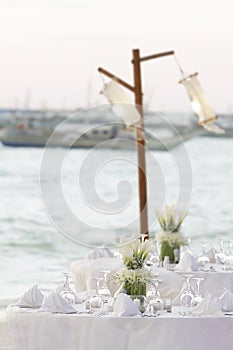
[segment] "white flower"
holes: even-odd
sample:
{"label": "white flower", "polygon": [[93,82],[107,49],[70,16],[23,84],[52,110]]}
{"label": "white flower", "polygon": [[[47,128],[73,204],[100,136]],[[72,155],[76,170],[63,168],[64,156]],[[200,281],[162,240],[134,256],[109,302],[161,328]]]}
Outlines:
{"label": "white flower", "polygon": [[175,205],[170,205],[172,206],[165,206],[165,209],[161,212],[157,212],[156,210],[156,215],[158,219],[158,221],[162,229],[167,232],[174,232],[178,231],[184,219],[187,214],[186,212],[178,212],[175,207]]}

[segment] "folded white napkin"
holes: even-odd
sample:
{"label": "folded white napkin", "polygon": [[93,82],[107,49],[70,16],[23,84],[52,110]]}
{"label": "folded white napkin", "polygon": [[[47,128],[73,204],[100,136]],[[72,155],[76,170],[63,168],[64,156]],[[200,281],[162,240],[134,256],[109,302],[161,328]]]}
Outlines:
{"label": "folded white napkin", "polygon": [[206,291],[206,293],[204,299],[195,307],[191,309],[191,311],[192,315],[201,316],[223,316],[222,308],[220,300],[216,297],[212,296],[209,292]]}
{"label": "folded white napkin", "polygon": [[174,270],[177,271],[185,271],[183,272],[197,271],[198,269],[198,267],[195,259],[192,253],[188,251],[185,251],[179,263],[176,265]]}
{"label": "folded white napkin", "polygon": [[17,302],[15,305],[22,307],[34,308],[39,307],[41,306],[44,298],[44,296],[41,292],[38,287],[38,285],[33,285],[32,287],[27,290]]}
{"label": "folded white napkin", "polygon": [[184,279],[181,275],[176,273],[172,271],[170,271],[164,268],[157,268],[153,267],[152,270],[152,275],[157,275],[160,277],[161,281],[158,286],[158,290],[162,298],[169,298],[173,299],[176,298],[180,291],[183,285]]}
{"label": "folded white napkin", "polygon": [[61,297],[57,291],[52,291],[51,293],[44,297],[44,299],[41,308],[38,310],[43,311],[55,313],[75,313],[76,311],[73,307],[68,304],[65,299]]}
{"label": "folded white napkin", "polygon": [[120,293],[116,298],[114,305],[114,313],[116,316],[125,317],[140,315],[141,314],[136,305],[129,296],[123,293]]}
{"label": "folded white napkin", "polygon": [[216,250],[213,246],[213,244],[206,252],[207,257],[209,258],[209,262],[212,263],[216,263],[216,256],[215,258],[216,254]]}
{"label": "folded white napkin", "polygon": [[219,298],[220,301],[222,306],[222,311],[225,312],[232,312],[233,310],[233,295],[230,291],[225,288],[223,293]]}
{"label": "folded white napkin", "polygon": [[114,254],[109,248],[105,247],[98,247],[91,251],[90,251],[87,258],[89,259],[106,258],[114,258]]}

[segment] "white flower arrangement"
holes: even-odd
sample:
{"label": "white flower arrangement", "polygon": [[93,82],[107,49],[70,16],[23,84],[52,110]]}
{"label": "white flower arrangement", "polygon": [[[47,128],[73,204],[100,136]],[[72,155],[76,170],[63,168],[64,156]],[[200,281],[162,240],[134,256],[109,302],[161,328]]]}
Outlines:
{"label": "white flower arrangement", "polygon": [[146,284],[151,282],[152,276],[150,271],[144,267],[145,262],[147,258],[153,247],[152,243],[148,240],[141,242],[137,240],[120,247],[118,251],[122,254],[122,258],[125,266],[122,270],[114,275],[113,278],[116,284],[123,285],[123,289],[127,290],[127,294],[137,295],[141,294],[145,294],[146,290]]}
{"label": "white flower arrangement", "polygon": [[156,210],[156,215],[159,223],[162,229],[166,232],[178,232],[183,221],[187,214],[186,212],[178,212],[174,204],[170,206],[165,206],[165,209],[161,212],[157,212]]}
{"label": "white flower arrangement", "polygon": [[171,262],[173,262],[175,258],[174,255],[174,249],[180,249],[180,246],[188,244],[187,240],[179,230],[183,221],[187,214],[186,212],[178,212],[173,204],[172,206],[166,206],[164,211],[160,213],[156,213],[159,223],[162,229],[162,231],[156,234],[155,239],[161,243],[160,255],[163,261],[165,256],[169,256]]}
{"label": "white flower arrangement", "polygon": [[118,284],[127,284],[146,283],[151,281],[151,279],[150,272],[145,268],[141,268],[133,270],[134,269],[129,269],[125,267],[120,271],[121,272],[115,274],[114,279],[117,285]]}
{"label": "white flower arrangement", "polygon": [[133,270],[142,268],[148,255],[151,251],[153,248],[152,243],[148,240],[141,242],[138,240],[136,240],[119,248],[119,252],[121,253],[125,266],[129,269],[133,269]]}
{"label": "white flower arrangement", "polygon": [[175,246],[186,245],[187,243],[187,241],[181,232],[166,232],[162,231],[156,234],[156,240],[160,242],[160,243],[165,242],[166,242],[171,246]]}

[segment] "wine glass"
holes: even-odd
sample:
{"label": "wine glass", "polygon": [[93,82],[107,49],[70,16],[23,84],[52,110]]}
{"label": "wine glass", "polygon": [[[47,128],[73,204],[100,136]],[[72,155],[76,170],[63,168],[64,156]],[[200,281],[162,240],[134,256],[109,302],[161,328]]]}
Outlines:
{"label": "wine glass", "polygon": [[159,299],[160,295],[160,294],[157,288],[160,281],[161,280],[157,279],[153,278],[151,281],[151,285],[150,286],[147,290],[146,297],[149,303],[150,301],[153,297],[158,297]]}
{"label": "wine glass", "polygon": [[232,241],[228,240],[230,241],[227,241],[227,252],[225,256],[225,269],[226,271],[231,270],[233,269],[233,260],[232,245]]}
{"label": "wine glass", "polygon": [[148,255],[147,259],[146,260],[146,265],[150,267],[151,266],[156,265],[154,266],[159,267],[160,259],[158,247],[158,243],[156,240],[153,245],[153,249],[152,250]]}
{"label": "wine glass", "polygon": [[181,245],[180,248],[180,259],[182,258],[185,252],[190,252],[192,255],[193,253],[190,246],[191,242],[191,238],[189,237],[187,238],[186,239],[186,243],[185,245]]}
{"label": "wine glass", "polygon": [[60,286],[59,291],[60,296],[65,299],[68,304],[73,305],[75,304],[76,296],[74,292],[72,290],[70,286],[70,279],[72,275],[71,273],[64,272],[63,275],[65,276],[65,280],[63,284]]}
{"label": "wine glass", "polygon": [[99,287],[98,292],[98,293],[103,299],[104,303],[107,303],[111,298],[111,293],[108,287],[107,282],[107,278],[108,274],[112,271],[106,270],[100,272],[103,274],[103,279],[104,281],[101,287]]}
{"label": "wine glass", "polygon": [[191,288],[190,281],[191,280],[193,276],[191,275],[183,275],[184,278],[185,276],[185,286],[180,298],[181,304],[182,306],[187,307],[191,307],[192,305],[192,301],[194,297],[194,294]]}
{"label": "wine glass", "polygon": [[95,282],[95,291],[94,295],[90,297],[90,310],[93,311],[97,311],[95,310],[102,311],[103,309],[103,300],[102,296],[98,294],[99,284],[103,279],[103,278],[96,277],[92,277],[92,278]]}
{"label": "wine glass", "polygon": [[225,256],[223,248],[223,239],[221,238],[217,239],[219,240],[219,251],[217,252],[215,256],[216,260],[217,263],[220,264],[224,264],[225,260]]}
{"label": "wine glass", "polygon": [[163,301],[160,297],[160,294],[157,288],[160,281],[160,279],[156,278],[157,279],[153,278],[151,281],[152,285],[148,291],[147,292],[147,299],[149,304],[148,305],[148,310],[150,315],[156,317],[160,315],[163,309]]}
{"label": "wine glass", "polygon": [[201,268],[205,268],[205,266],[209,263],[209,259],[206,253],[206,243],[208,242],[204,241],[199,242],[201,243],[202,247],[202,252],[200,256],[199,255],[197,262],[199,267],[200,266]]}
{"label": "wine glass", "polygon": [[196,281],[196,292],[194,294],[194,298],[192,299],[191,306],[193,307],[199,304],[203,299],[203,298],[200,292],[200,284],[204,279],[204,277],[194,277],[191,279]]}

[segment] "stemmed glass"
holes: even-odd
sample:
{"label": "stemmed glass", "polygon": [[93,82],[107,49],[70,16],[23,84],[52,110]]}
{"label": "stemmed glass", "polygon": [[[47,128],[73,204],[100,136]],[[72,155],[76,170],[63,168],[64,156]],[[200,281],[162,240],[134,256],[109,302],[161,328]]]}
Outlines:
{"label": "stemmed glass", "polygon": [[220,238],[219,241],[219,250],[216,254],[215,256],[216,260],[217,263],[220,264],[224,264],[225,260],[225,256],[223,248],[223,239]]}
{"label": "stemmed glass", "polygon": [[182,258],[185,252],[190,252],[192,255],[193,253],[190,246],[191,242],[191,238],[188,237],[186,240],[186,244],[185,245],[181,245],[180,250],[180,259]]}
{"label": "stemmed glass", "polygon": [[99,310],[102,311],[103,307],[103,300],[102,296],[98,294],[100,280],[101,282],[103,279],[104,278],[95,277],[91,278],[95,281],[95,293],[94,295],[90,297],[90,310],[93,311]]}
{"label": "stemmed glass", "polygon": [[150,315],[156,317],[160,315],[163,309],[163,301],[160,297],[160,294],[157,288],[160,281],[158,278],[153,278],[151,282],[152,286],[148,290],[146,295],[149,304],[148,305],[148,310]]}
{"label": "stemmed glass", "polygon": [[206,243],[208,242],[204,241],[199,242],[201,243],[202,247],[202,252],[200,256],[198,258],[197,262],[200,267],[203,268],[209,263],[209,259],[206,253]]}
{"label": "stemmed glass", "polygon": [[230,241],[227,241],[227,252],[225,256],[225,270],[232,270],[233,268],[233,262],[232,245],[232,241],[228,240]]}
{"label": "stemmed glass", "polygon": [[182,306],[187,307],[191,307],[192,305],[192,301],[194,297],[194,294],[191,288],[190,281],[191,280],[193,276],[191,275],[183,275],[184,278],[185,276],[185,287],[182,293],[180,298],[181,304]]}
{"label": "stemmed glass", "polygon": [[146,261],[146,265],[150,267],[151,266],[156,265],[154,266],[159,267],[160,260],[158,247],[158,243],[156,240],[154,244],[153,243],[153,248],[151,252],[152,253],[149,253]]}
{"label": "stemmed glass", "polygon": [[103,279],[104,281],[101,287],[99,287],[98,292],[98,293],[103,299],[104,303],[106,303],[110,300],[111,296],[111,293],[108,287],[107,282],[107,278],[108,274],[112,271],[106,270],[100,272],[103,274]]}
{"label": "stemmed glass", "polygon": [[70,286],[70,279],[72,275],[71,273],[64,272],[63,275],[65,276],[65,280],[63,284],[59,287],[58,291],[61,297],[65,299],[66,300],[68,304],[73,305],[75,304],[76,296],[74,292],[72,290]]}
{"label": "stemmed glass", "polygon": [[203,298],[200,292],[200,284],[204,279],[204,277],[193,277],[192,279],[196,281],[196,293],[195,291],[194,296],[192,300],[191,305],[193,307],[199,304],[203,299]]}

